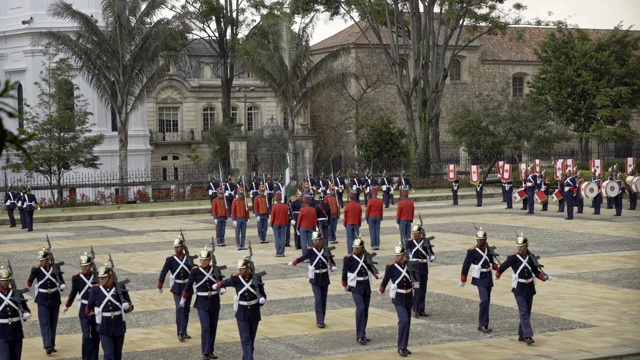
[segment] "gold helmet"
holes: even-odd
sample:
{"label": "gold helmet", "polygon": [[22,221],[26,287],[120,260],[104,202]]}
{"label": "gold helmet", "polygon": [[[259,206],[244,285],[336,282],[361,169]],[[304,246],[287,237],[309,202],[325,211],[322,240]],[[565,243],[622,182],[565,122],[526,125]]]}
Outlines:
{"label": "gold helmet", "polygon": [[404,255],[406,254],[406,250],[405,249],[402,245],[403,244],[398,244],[398,245],[394,247],[394,255],[398,256],[400,255]]}
{"label": "gold helmet", "polygon": [[323,237],[322,232],[318,231],[314,231],[313,233],[312,231],[312,239],[315,240],[319,239],[323,239]]}
{"label": "gold helmet", "polygon": [[364,241],[362,239],[358,238],[356,238],[353,242],[353,248],[364,248]]}
{"label": "gold helmet", "polygon": [[89,265],[93,263],[93,258],[86,253],[88,252],[83,252],[85,253],[81,256],[80,257],[80,265],[83,266]]}
{"label": "gold helmet", "polygon": [[106,277],[111,275],[113,270],[112,269],[106,262],[103,266],[98,269],[98,277],[103,278],[101,277]]}
{"label": "gold helmet", "polygon": [[11,274],[9,270],[3,266],[0,266],[0,281],[4,281],[11,280]]}
{"label": "gold helmet", "polygon": [[487,239],[487,235],[485,231],[480,227],[477,232],[476,235],[476,240],[485,240]]}
{"label": "gold helmet", "polygon": [[413,225],[412,228],[412,233],[416,234],[417,233],[421,233],[422,231],[422,227],[419,225]]}
{"label": "gold helmet", "polygon": [[201,260],[211,259],[211,253],[207,248],[206,246],[199,252],[198,257]]}
{"label": "gold helmet", "polygon": [[38,260],[46,260],[50,254],[47,250],[43,248],[43,249],[38,252]]}
{"label": "gold helmet", "polygon": [[527,246],[528,244],[528,239],[524,237],[523,233],[521,233],[520,236],[517,237],[516,241],[516,245],[519,247]]}
{"label": "gold helmet", "polygon": [[247,256],[245,255],[242,259],[238,260],[237,268],[240,269],[246,268],[250,268],[252,267],[252,263],[251,259]]}
{"label": "gold helmet", "polygon": [[175,239],[173,243],[173,247],[175,248],[184,246],[184,240],[180,237],[179,237]]}

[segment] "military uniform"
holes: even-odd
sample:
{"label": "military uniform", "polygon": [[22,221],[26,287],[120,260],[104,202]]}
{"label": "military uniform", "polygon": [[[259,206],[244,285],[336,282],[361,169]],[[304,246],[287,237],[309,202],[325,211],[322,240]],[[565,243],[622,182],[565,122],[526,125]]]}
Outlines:
{"label": "military uniform", "polygon": [[456,178],[453,182],[452,180],[452,205],[458,205],[458,196],[459,184],[459,180],[457,176]]}
{"label": "military uniform", "polygon": [[[482,180],[480,180],[478,184],[475,185],[475,190],[477,203],[476,207],[480,207],[482,206],[483,198],[483,191],[484,189]],[[482,173],[480,175],[482,178]]]}
{"label": "military uniform", "polygon": [[377,197],[378,191],[378,185],[374,185],[371,190],[371,198],[366,206],[365,217],[366,221],[369,226],[369,230],[372,250],[379,250],[380,244],[380,230],[381,222],[383,219],[383,201]]}
{"label": "military uniform", "polygon": [[34,212],[38,203],[35,195],[31,193],[31,189],[27,189],[27,193],[22,197],[21,203],[25,217],[25,224],[27,228],[27,231],[33,231],[33,220]]}
{"label": "military uniform", "polygon": [[573,203],[575,193],[574,191],[577,187],[575,177],[571,176],[567,176],[566,180],[564,180],[564,191],[563,196],[566,203],[567,215],[566,220],[572,220],[573,218],[574,203]]}
{"label": "military uniform", "polygon": [[166,258],[158,279],[157,288],[161,294],[166,275],[169,274],[170,278],[170,291],[173,295],[175,307],[175,320],[178,339],[182,341],[190,337],[187,332],[191,303],[191,295],[187,299],[186,306],[180,306],[180,302],[183,292],[188,281],[191,270],[193,266],[193,261],[183,252],[184,242],[179,238],[174,241],[174,249],[179,249],[176,254]]}
{"label": "military uniform", "polygon": [[270,211],[273,205],[273,201],[275,190],[275,186],[270,177],[267,177],[267,181],[265,185],[265,189],[268,206]]}
{"label": "military uniform", "polygon": [[415,208],[414,204],[408,197],[408,191],[409,189],[406,185],[401,192],[402,197],[398,204],[397,210],[396,221],[396,226],[400,233],[400,243],[404,246],[406,246],[406,240],[411,238],[411,227],[414,215]]}
{"label": "military uniform", "polygon": [[[384,276],[379,289],[379,293],[384,293],[389,282],[391,282],[391,287],[389,293],[396,311],[398,318],[398,339],[397,343],[398,353],[404,357],[411,353],[407,348],[410,331],[411,321],[411,313],[413,305],[413,281],[411,271],[408,265],[399,259],[394,262],[388,263],[386,267]],[[395,248],[394,255],[405,257],[405,251],[401,245]]]}
{"label": "military uniform", "polygon": [[313,246],[312,237],[312,233],[317,224],[317,213],[315,209],[311,204],[311,196],[308,194],[304,194],[303,200],[306,205],[301,208],[297,218],[296,227],[297,231],[300,235],[302,255],[304,255],[309,247]]}
{"label": "military uniform", "polygon": [[371,287],[369,277],[369,273],[379,279],[380,275],[370,262],[366,260],[366,256],[364,252],[364,244],[361,239],[356,239],[353,244],[353,248],[363,248],[363,253],[359,255],[352,253],[345,257],[343,262],[342,279],[342,285],[345,291],[351,292],[356,308],[356,329],[357,341],[364,346],[370,340],[366,336],[366,328],[368,320],[368,313],[371,296]]}
{"label": "military uniform", "polygon": [[341,173],[339,170],[335,177],[333,183],[336,188],[336,196],[338,203],[340,206],[340,208],[344,208],[343,195],[345,188],[345,181],[343,177],[342,178]]}
{"label": "military uniform", "polygon": [[288,206],[280,201],[282,195],[281,191],[277,191],[275,196],[276,202],[273,206],[270,220],[275,239],[276,257],[284,257],[285,249],[285,229],[290,222],[289,211]]}
{"label": "military uniform", "polygon": [[23,203],[25,199],[26,193],[26,189],[22,188],[18,196],[16,206],[19,212],[21,225],[21,229],[27,229],[27,223],[26,214],[23,205]]}
{"label": "military uniform", "polygon": [[413,310],[414,317],[429,316],[426,312],[426,298],[429,268],[428,262],[433,262],[436,258],[432,248],[427,240],[423,239],[422,229],[419,225],[413,226],[413,235],[406,245],[406,250],[409,255],[409,260],[412,264],[414,277],[414,281],[419,285],[414,293]]}
{"label": "military uniform", "polygon": [[257,177],[254,176],[252,182],[250,183],[250,187],[249,191],[252,203],[252,206],[255,211],[256,206],[255,203],[255,198],[259,196],[259,192],[261,185],[262,184],[258,181]]}
{"label": "military uniform", "polygon": [[[31,313],[24,299],[16,295],[16,289],[12,289],[7,282],[7,287],[0,286],[0,358],[10,360],[20,360],[22,353],[24,333],[23,332],[23,322],[31,317]],[[11,275],[9,271],[3,267],[0,267],[0,281],[6,281],[11,280]]]}
{"label": "military uniform", "polygon": [[382,189],[384,206],[386,208],[388,208],[390,203],[393,199],[393,190],[394,192],[393,184],[394,186],[392,177],[388,176],[387,172],[385,171],[384,170],[383,176],[379,182],[380,185]]}
{"label": "military uniform", "polygon": [[545,174],[545,171],[543,171],[541,176],[538,179],[538,190],[542,191],[546,196],[547,197],[547,201],[543,202],[541,211],[548,211],[549,188],[549,184],[548,179]]}
{"label": "military uniform", "polygon": [[[294,229],[297,229],[297,222],[298,218],[301,208],[301,201],[297,196],[294,200],[290,200],[289,207],[291,223],[294,227]],[[296,230],[294,233],[294,243],[296,250],[301,249],[301,238],[299,232]]]}
{"label": "military uniform", "polygon": [[336,270],[336,265],[330,250],[324,248],[320,233],[314,232],[313,236],[316,243],[307,253],[289,263],[290,267],[306,261],[305,260],[309,262],[308,269],[309,282],[311,285],[315,301],[315,305],[316,323],[319,328],[324,328],[328,293],[328,289],[330,284],[329,272]]}
{"label": "military uniform", "polygon": [[[94,315],[87,315],[86,310],[91,289],[96,283],[96,274],[90,269],[85,272],[80,272],[72,276],[71,281],[71,289],[62,312],[66,312],[72,305],[74,300],[77,300],[78,314],[82,335],[82,344],[81,351],[83,360],[97,360],[99,355],[100,339],[97,329],[97,323]],[[81,266],[91,266],[94,260],[85,253],[80,259]]]}
{"label": "military uniform", "polygon": [[558,211],[556,212],[564,212],[565,207],[564,192],[564,183],[566,179],[565,175],[561,174],[560,178],[558,181],[558,189],[562,195],[563,198],[558,200]]}
{"label": "military uniform", "polygon": [[331,206],[323,201],[316,202],[315,206],[317,221],[317,227],[322,233],[324,241],[325,246],[328,246],[329,237],[331,222]]}
{"label": "military uniform", "polygon": [[530,168],[530,174],[527,176],[526,181],[527,206],[528,210],[527,214],[534,214],[534,200],[536,189],[538,185],[538,176],[533,172],[533,168]]}
{"label": "military uniform", "polygon": [[201,351],[203,355],[203,359],[216,358],[215,351],[215,342],[219,317],[220,307],[220,295],[226,290],[217,288],[218,283],[223,280],[223,276],[217,271],[215,262],[210,263],[213,257],[211,253],[206,248],[199,253],[199,259],[202,261],[209,259],[203,264],[191,269],[187,282],[179,296],[180,296],[179,306],[186,308],[189,306],[191,296],[195,291],[196,299],[193,307],[197,310],[201,328]]}
{"label": "military uniform", "polygon": [[618,185],[620,190],[618,194],[613,198],[613,201],[615,212],[614,216],[621,216],[622,212],[622,202],[623,194],[625,193],[625,189],[624,182],[623,182],[621,174],[618,174],[615,181]]}
{"label": "military uniform", "polygon": [[584,200],[580,191],[580,188],[584,181],[583,176],[582,178],[582,173],[578,173],[577,177],[576,178],[576,187],[574,190],[574,204],[576,205],[577,209],[576,213],[583,213],[584,204]]}
{"label": "military uniform", "polygon": [[365,193],[364,197],[365,207],[367,206],[369,200],[372,196],[371,192],[373,187],[373,186],[377,186],[379,185],[377,179],[376,179],[371,175],[373,174],[366,174],[365,176],[364,183]]}
{"label": "military uniform", "polygon": [[216,179],[212,177],[211,181],[208,183],[205,190],[207,190],[209,195],[210,203],[217,197],[217,190],[220,186],[216,180]]}
{"label": "military uniform", "polygon": [[508,181],[504,183],[503,182],[503,186],[505,191],[506,204],[507,203],[506,209],[512,209],[513,207],[513,196],[512,198],[513,190],[513,181]]}
{"label": "military uniform", "polygon": [[232,203],[231,209],[231,214],[235,230],[236,243],[238,250],[245,250],[246,229],[249,221],[249,210],[243,195],[242,195],[235,199]]}
{"label": "military uniform", "polygon": [[4,198],[5,204],[7,210],[10,223],[10,227],[16,227],[16,221],[14,215],[14,211],[16,207],[19,196],[17,192],[16,192],[10,187],[6,193]]}
{"label": "military uniform", "polygon": [[347,251],[349,254],[353,252],[353,245],[359,233],[359,230],[361,226],[362,214],[362,208],[356,200],[356,194],[355,190],[351,189],[350,192],[350,202],[346,205],[344,209],[344,213],[343,224],[346,231],[347,245]]}
{"label": "military uniform", "polygon": [[231,177],[228,177],[227,181],[224,185],[223,187],[224,192],[224,196],[227,203],[227,209],[231,209],[233,200],[235,199],[236,189],[236,185],[232,182]]}
{"label": "military uniform", "polygon": [[55,351],[56,341],[56,333],[60,307],[61,303],[61,291],[65,289],[66,285],[62,276],[62,273],[56,265],[50,264],[48,260],[49,252],[43,249],[38,255],[38,259],[43,265],[43,260],[46,260],[45,265],[41,267],[40,265],[33,267],[27,281],[27,287],[31,288],[35,281],[36,290],[35,302],[38,306],[38,314],[41,334],[43,339],[43,345],[48,354]]}
{"label": "military uniform", "polygon": [[261,243],[268,243],[267,236],[268,223],[270,214],[270,207],[267,202],[267,198],[264,194],[264,187],[260,187],[260,194],[256,197],[253,208],[256,219],[257,231],[260,244]]}
{"label": "military uniform", "polygon": [[591,180],[597,187],[598,191],[596,195],[593,199],[593,206],[594,210],[593,214],[599,215],[600,213],[603,200],[602,194],[600,188],[601,190],[601,177],[598,175],[594,175]]}
{"label": "military uniform", "polygon": [[328,240],[330,244],[334,244],[338,243],[336,235],[336,232],[339,219],[340,219],[341,207],[335,194],[337,193],[335,186],[330,192],[328,196],[324,200],[325,204],[328,204],[330,209],[330,221],[329,236]]}
{"label": "military uniform", "polygon": [[223,196],[223,192],[222,188],[218,188],[218,197],[212,201],[212,215],[215,222],[216,237],[216,241],[218,246],[226,246],[225,241],[226,228],[226,224],[228,219],[229,212],[225,200]]}
{"label": "military uniform", "polygon": [[[631,184],[627,184],[627,188],[629,199],[629,206],[628,210],[635,210],[637,205],[638,195],[638,193],[633,190]],[[633,170],[635,167],[632,170],[629,175],[636,177],[639,177],[640,175],[637,170]]]}

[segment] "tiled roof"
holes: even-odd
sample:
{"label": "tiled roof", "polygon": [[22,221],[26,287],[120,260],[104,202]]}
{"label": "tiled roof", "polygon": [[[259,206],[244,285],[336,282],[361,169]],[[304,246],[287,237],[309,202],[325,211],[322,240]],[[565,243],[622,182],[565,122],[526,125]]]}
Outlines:
{"label": "tiled roof", "polygon": [[[315,44],[311,48],[312,51],[335,48],[347,45],[365,45],[370,43],[367,39],[371,40],[375,45],[376,41],[376,38],[372,30],[365,21],[361,21],[355,23],[334,35]],[[388,33],[383,31],[382,34],[385,44],[389,44]],[[364,31],[359,30],[361,26]]]}

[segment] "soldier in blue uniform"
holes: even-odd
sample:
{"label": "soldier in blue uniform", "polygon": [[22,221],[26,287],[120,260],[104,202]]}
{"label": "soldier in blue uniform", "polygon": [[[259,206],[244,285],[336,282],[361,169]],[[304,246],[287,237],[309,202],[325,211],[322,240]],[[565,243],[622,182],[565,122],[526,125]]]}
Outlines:
{"label": "soldier in blue uniform", "polygon": [[566,178],[563,184],[563,195],[566,205],[567,212],[567,216],[564,220],[572,220],[573,218],[574,202],[573,204],[574,196],[574,191],[577,187],[576,179],[572,174],[572,170],[566,170]]}
{"label": "soldier in blue uniform", "polygon": [[[632,187],[632,184],[627,184],[627,190],[629,198],[629,206],[628,210],[635,210],[637,206],[638,194]],[[636,167],[635,166],[630,169],[628,176],[629,175],[630,176],[639,177],[638,171]]]}
{"label": "soldier in blue uniform", "polygon": [[43,344],[47,354],[56,353],[55,344],[57,326],[61,301],[61,292],[65,289],[66,285],[62,276],[62,271],[50,262],[50,252],[42,248],[38,253],[39,264],[32,269],[27,281],[27,287],[31,288],[35,281],[36,293],[35,302],[38,306],[38,314],[41,333],[43,340]]}
{"label": "soldier in blue uniform", "polygon": [[426,311],[426,297],[429,269],[428,262],[433,262],[436,258],[430,242],[424,239],[425,235],[420,224],[412,226],[412,238],[406,242],[406,250],[409,254],[409,260],[413,268],[414,280],[419,285],[414,292],[413,311],[414,317],[419,318],[420,316],[427,317],[430,315]]}
{"label": "soldier in blue uniform", "polygon": [[382,277],[372,263],[366,259],[369,257],[365,254],[364,243],[361,238],[356,238],[353,242],[353,252],[344,258],[342,274],[342,285],[345,291],[351,292],[356,308],[356,328],[357,342],[365,346],[370,340],[366,335],[366,328],[368,320],[368,313],[371,296],[371,287],[369,279],[370,274],[378,279]]}
{"label": "soldier in blue uniform", "polygon": [[232,181],[231,175],[229,175],[227,179],[227,182],[223,184],[224,196],[226,200],[227,204],[227,209],[231,209],[232,203],[235,197],[236,191],[236,185]]}
{"label": "soldier in blue uniform", "polygon": [[483,189],[484,191],[483,182],[483,171],[479,169],[479,181],[475,186],[475,191],[476,195],[477,203],[476,207],[480,207],[482,206],[483,196]]}
{"label": "soldier in blue uniform", "polygon": [[16,289],[10,287],[12,273],[7,269],[0,266],[0,358],[10,360],[21,360],[23,341],[24,336],[23,331],[23,322],[30,318],[31,314],[26,302],[15,294]]}
{"label": "soldier in blue uniform", "polygon": [[504,182],[503,186],[505,191],[505,197],[507,205],[505,209],[513,209],[513,181],[506,181],[508,182]]}
{"label": "soldier in blue uniform", "polygon": [[387,208],[389,207],[390,201],[393,196],[393,180],[384,169],[383,174],[383,175],[379,182],[380,185],[382,189],[383,195],[383,199],[384,207]]}
{"label": "soldier in blue uniform", "polygon": [[91,288],[97,283],[97,276],[92,269],[94,259],[85,252],[80,258],[81,272],[73,275],[71,279],[71,290],[67,300],[63,309],[63,313],[66,313],[72,305],[74,300],[77,299],[78,313],[82,335],[82,360],[97,360],[99,352],[100,340],[94,315],[87,315],[85,310],[89,297]]}
{"label": "soldier in blue uniform", "polygon": [[166,258],[159,276],[157,287],[157,293],[163,294],[163,284],[168,273],[170,280],[170,291],[173,295],[175,306],[175,321],[177,329],[178,340],[183,341],[187,339],[191,339],[187,332],[191,303],[192,299],[190,295],[186,298],[186,306],[181,306],[182,295],[188,281],[191,270],[194,265],[192,260],[184,251],[184,240],[181,237],[174,239],[173,246],[175,254]]}
{"label": "soldier in blue uniform", "polygon": [[331,209],[330,205],[322,201],[317,201],[314,206],[316,211],[317,229],[322,232],[322,234],[325,244],[323,245],[327,246],[330,244],[328,243],[332,224]]}
{"label": "soldier in blue uniform", "polygon": [[203,360],[219,358],[215,354],[215,342],[218,324],[220,308],[220,295],[227,291],[224,288],[218,289],[217,284],[224,279],[218,268],[212,253],[206,247],[197,254],[201,265],[193,268],[188,277],[188,281],[182,291],[179,306],[186,309],[194,291],[196,295],[196,300],[194,306],[197,310],[201,326],[201,349],[203,356]]}
{"label": "soldier in blue uniform", "polygon": [[255,209],[255,199],[258,195],[259,197],[259,192],[261,184],[256,175],[254,175],[250,184],[250,186],[249,190],[253,208]]}
{"label": "soldier in blue uniform", "polygon": [[458,205],[458,194],[460,178],[457,174],[456,177],[454,181],[452,181],[452,205]]}
{"label": "soldier in blue uniform", "polygon": [[301,194],[300,193],[291,196],[289,200],[290,223],[294,228],[294,243],[296,251],[301,249],[301,243],[300,234],[295,230],[298,217],[302,205],[299,198]]}
{"label": "soldier in blue uniform", "polygon": [[560,212],[563,213],[564,211],[565,206],[564,193],[564,182],[566,178],[563,172],[560,175],[560,179],[558,179],[558,189],[562,195],[562,199],[558,199],[558,211],[556,212]]}
{"label": "soldier in blue uniform", "polygon": [[207,184],[206,189],[208,192],[210,203],[217,197],[217,193],[216,191],[220,185],[217,183],[215,177],[212,177],[210,182]]}
{"label": "soldier in blue uniform", "polygon": [[621,216],[622,210],[622,198],[625,191],[624,183],[622,177],[622,173],[618,172],[614,181],[618,184],[619,190],[618,194],[613,198],[613,202],[615,211],[615,214],[612,216]]}
{"label": "soldier in blue uniform", "polygon": [[535,175],[534,169],[531,165],[528,170],[528,174],[526,178],[525,190],[527,195],[527,207],[528,211],[527,214],[534,214],[534,198],[537,186],[538,186],[538,177],[536,173]]}
{"label": "soldier in blue uniform", "polygon": [[21,187],[20,193],[18,195],[16,206],[19,212],[21,225],[21,229],[27,229],[27,223],[26,216],[23,205],[23,202],[26,195],[26,189],[25,187]]}
{"label": "soldier in blue uniform", "polygon": [[326,191],[328,190],[330,183],[326,178],[325,174],[323,172],[320,177],[320,180],[317,181],[317,191],[319,195],[319,200],[322,202],[324,199],[325,194],[326,196]]}
{"label": "soldier in blue uniform", "polygon": [[270,212],[273,205],[273,200],[275,192],[275,186],[272,180],[270,175],[268,175],[266,181],[265,188],[268,206],[269,206],[269,212]]}
{"label": "soldier in blue uniform", "polygon": [[405,357],[412,353],[408,349],[408,344],[411,322],[411,313],[413,305],[413,292],[414,284],[410,268],[406,262],[406,252],[403,246],[400,244],[394,248],[395,261],[387,264],[384,276],[379,289],[379,293],[384,293],[389,282],[391,282],[391,287],[389,293],[397,313],[398,319],[398,341],[397,346],[399,355]]}
{"label": "soldier in blue uniform", "polygon": [[336,189],[336,196],[340,207],[343,208],[344,206],[343,195],[346,187],[345,186],[345,181],[343,177],[341,175],[341,170],[338,170],[333,181],[333,183]]}
{"label": "soldier in blue uniform", "polygon": [[375,178],[374,179],[372,174],[367,171],[363,180],[364,196],[364,202],[365,208],[368,203],[368,201],[371,196],[371,192],[372,186],[377,185],[379,184]]}
{"label": "soldier in blue uniform", "polygon": [[592,174],[592,179],[591,181],[596,185],[598,190],[597,193],[593,199],[593,206],[594,210],[593,214],[598,215],[600,214],[601,207],[603,200],[601,190],[602,174],[598,173],[598,171],[594,169],[593,173]]}
{"label": "soldier in blue uniform", "polygon": [[409,190],[413,190],[413,186],[409,177],[405,175],[407,174],[405,172],[403,169],[402,173],[397,182],[397,188],[400,189],[401,189],[406,186],[407,188],[408,186]]}
{"label": "soldier in blue uniform", "polygon": [[[609,170],[609,175],[607,179],[608,180],[612,181],[616,179],[617,173],[617,164],[615,164],[614,167],[610,167]],[[612,209],[614,208],[613,197],[607,197],[607,201],[606,206],[607,209]]]}
{"label": "soldier in blue uniform", "polygon": [[542,210],[540,211],[548,211],[549,191],[549,182],[547,177],[546,176],[546,170],[541,171],[541,175],[538,179],[538,190],[542,191],[546,196],[547,197],[547,201],[543,202],[542,205]]}
{"label": "soldier in blue uniform", "polygon": [[25,220],[27,228],[27,231],[33,231],[33,218],[34,212],[38,203],[36,196],[31,192],[31,188],[27,188],[26,194],[22,198],[22,202],[23,212],[25,216]]}
{"label": "soldier in blue uniform", "polygon": [[493,330],[489,327],[489,314],[491,293],[493,285],[492,270],[498,270],[498,265],[495,261],[493,254],[489,250],[487,246],[487,233],[480,228],[476,234],[476,246],[469,248],[463,263],[461,274],[460,287],[464,287],[467,280],[467,276],[470,269],[472,273],[472,285],[476,286],[480,297],[478,331],[485,333],[489,333]]}
{"label": "soldier in blue uniform", "polygon": [[236,291],[234,302],[235,317],[237,322],[242,348],[242,360],[253,360],[254,346],[259,323],[261,319],[260,307],[266,303],[267,296],[264,290],[264,286],[260,277],[253,274],[253,263],[250,258],[246,256],[237,262],[238,273],[233,273],[230,278],[219,282],[216,287],[220,289],[227,287],[233,287]]}
{"label": "soldier in blue uniform", "polygon": [[127,290],[121,283],[117,285],[122,287],[119,292],[114,281],[114,270],[106,264],[98,270],[99,285],[94,285],[91,290],[88,302],[85,309],[86,315],[95,314],[98,331],[104,355],[104,360],[122,360],[122,355],[126,330],[126,314],[132,312],[134,307]]}
{"label": "soldier in blue uniform", "polygon": [[10,227],[16,227],[16,221],[14,216],[14,212],[19,196],[17,192],[16,193],[10,185],[4,197],[5,204],[10,222]]}
{"label": "soldier in blue uniform", "polygon": [[294,266],[306,260],[309,262],[308,269],[309,283],[311,284],[312,290],[315,300],[315,305],[316,323],[318,328],[324,328],[327,302],[328,290],[330,283],[329,272],[334,272],[337,268],[333,256],[328,248],[324,247],[323,235],[319,232],[313,232],[312,235],[314,246],[302,256],[288,263],[289,266]]}
{"label": "soldier in blue uniform", "polygon": [[360,194],[362,193],[364,185],[364,180],[360,178],[358,172],[356,172],[353,177],[350,184],[350,189],[355,192],[356,196],[355,199],[350,200],[355,202],[360,203]]}
{"label": "soldier in blue uniform", "polygon": [[519,310],[520,324],[518,330],[518,341],[522,341],[529,345],[534,344],[533,335],[533,331],[530,319],[533,302],[533,298],[536,293],[535,282],[535,277],[543,281],[552,280],[551,276],[544,274],[535,264],[531,254],[528,249],[528,239],[521,234],[516,240],[516,244],[519,252],[509,255],[505,261],[500,265],[495,275],[498,280],[501,276],[501,274],[509,268],[513,269],[512,282],[512,290]]}

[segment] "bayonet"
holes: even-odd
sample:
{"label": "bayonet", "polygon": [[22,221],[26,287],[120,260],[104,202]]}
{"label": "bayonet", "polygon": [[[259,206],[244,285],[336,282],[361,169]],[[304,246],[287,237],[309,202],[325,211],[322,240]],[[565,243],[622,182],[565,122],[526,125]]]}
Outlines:
{"label": "bayonet", "polygon": [[51,245],[50,240],[47,233],[46,235],[45,233],[46,238],[48,255],[49,261],[52,267],[53,272],[59,287],[62,282],[62,275],[63,273],[61,269],[61,266],[65,264],[63,261],[58,263],[55,262],[54,256],[51,250]]}
{"label": "bayonet", "polygon": [[195,255],[191,256],[189,252],[188,246],[186,244],[186,239],[181,229],[180,230],[180,238],[182,239],[183,243],[183,250],[185,254],[187,264],[190,270],[192,268],[195,266],[194,261],[195,258],[197,258],[197,255]]}
{"label": "bayonet", "polygon": [[96,260],[95,253],[92,245],[90,248],[90,253],[92,260],[92,271],[93,273],[92,278],[93,282],[98,283],[98,270],[96,264]]}
{"label": "bayonet", "polygon": [[211,246],[211,250],[212,264],[215,264],[213,269],[214,275],[216,278],[221,279],[225,277],[221,274],[221,270],[223,270],[227,269],[227,265],[218,266],[217,264],[217,260],[215,256],[215,241],[213,236],[212,235],[210,244]]}
{"label": "bayonet", "polygon": [[125,287],[126,284],[130,282],[128,278],[122,281],[118,281],[116,274],[115,269],[114,263],[110,253],[109,252],[108,259],[112,272],[112,276],[116,292],[120,300],[121,305],[124,301],[123,293],[128,291]]}

